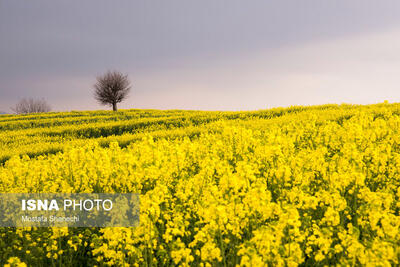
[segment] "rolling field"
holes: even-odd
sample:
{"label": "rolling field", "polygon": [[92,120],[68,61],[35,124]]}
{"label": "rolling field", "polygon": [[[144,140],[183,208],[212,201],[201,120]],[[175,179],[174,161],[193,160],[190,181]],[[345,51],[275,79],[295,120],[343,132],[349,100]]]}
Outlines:
{"label": "rolling field", "polygon": [[400,104],[383,103],[374,105],[334,105],[282,108],[250,112],[224,112],[137,110],[55,113],[0,116],[0,193],[37,192],[59,193],[97,192],[140,193],[140,226],[133,228],[0,228],[0,264],[48,266],[116,265],[159,266],[179,265],[208,266],[263,266],[309,266],[350,265],[391,266],[400,264]]}

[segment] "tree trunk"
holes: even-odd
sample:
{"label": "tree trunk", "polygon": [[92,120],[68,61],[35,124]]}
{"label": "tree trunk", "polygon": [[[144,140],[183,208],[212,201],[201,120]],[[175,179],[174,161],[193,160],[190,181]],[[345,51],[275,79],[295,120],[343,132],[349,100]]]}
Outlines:
{"label": "tree trunk", "polygon": [[112,105],[113,107],[113,111],[117,111],[117,103],[114,102]]}

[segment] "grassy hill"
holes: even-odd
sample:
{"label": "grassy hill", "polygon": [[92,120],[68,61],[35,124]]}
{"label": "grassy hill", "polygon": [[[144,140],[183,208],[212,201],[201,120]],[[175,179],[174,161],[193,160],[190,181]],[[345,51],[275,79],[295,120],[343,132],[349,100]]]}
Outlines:
{"label": "grassy hill", "polygon": [[[207,263],[213,265],[319,265],[383,263],[399,265],[400,245],[400,134],[400,104],[384,104],[371,105],[333,105],[281,108],[248,112],[216,112],[169,110],[124,110],[116,113],[104,111],[33,114],[16,116],[1,116],[0,124],[0,192],[139,192],[141,205],[140,224],[137,228],[65,229],[49,228],[23,229],[1,228],[0,263],[4,263],[11,257],[26,264],[107,265],[137,264],[142,265],[198,265]],[[21,254],[20,249],[31,252]]]}

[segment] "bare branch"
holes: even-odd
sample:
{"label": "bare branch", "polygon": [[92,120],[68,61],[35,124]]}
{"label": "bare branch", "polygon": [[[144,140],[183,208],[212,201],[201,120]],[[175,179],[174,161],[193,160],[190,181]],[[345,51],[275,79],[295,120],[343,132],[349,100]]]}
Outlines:
{"label": "bare branch", "polygon": [[117,104],[124,100],[127,96],[131,88],[131,85],[128,76],[116,71],[109,71],[101,76],[97,77],[97,82],[94,86],[94,97],[100,104],[112,106],[114,111],[117,111]]}
{"label": "bare branch", "polygon": [[47,112],[51,111],[51,107],[50,106],[43,98],[41,99],[35,99],[31,98],[27,99],[24,98],[18,102],[15,106],[11,108],[14,113],[19,114],[36,113]]}

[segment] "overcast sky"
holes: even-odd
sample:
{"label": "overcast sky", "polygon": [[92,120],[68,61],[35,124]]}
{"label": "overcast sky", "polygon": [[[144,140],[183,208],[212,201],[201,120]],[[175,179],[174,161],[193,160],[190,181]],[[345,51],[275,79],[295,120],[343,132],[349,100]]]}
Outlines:
{"label": "overcast sky", "polygon": [[92,87],[97,76],[110,69],[128,74],[133,84],[131,95],[119,108],[128,108],[227,110],[253,110],[281,106],[335,103],[355,103],[400,102],[400,1],[343,0],[339,1],[304,0],[300,1],[232,0],[140,0],[86,0],[82,1],[26,0],[0,0],[0,110],[6,111],[23,97],[44,97],[55,110],[84,110],[106,108],[97,104],[92,96]]}

